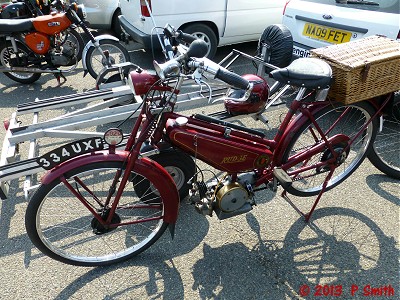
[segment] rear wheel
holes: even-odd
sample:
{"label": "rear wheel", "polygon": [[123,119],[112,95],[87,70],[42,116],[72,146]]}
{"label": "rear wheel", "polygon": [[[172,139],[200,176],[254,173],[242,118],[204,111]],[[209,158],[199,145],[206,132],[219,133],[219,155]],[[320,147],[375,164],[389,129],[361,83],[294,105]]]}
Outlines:
{"label": "rear wheel", "polygon": [[[130,59],[129,53],[123,45],[116,41],[109,39],[100,40],[100,46],[101,47],[97,48],[93,46],[88,50],[86,59],[87,69],[89,73],[92,77],[96,79],[105,66],[128,62]],[[109,57],[107,62],[103,57],[103,52],[108,50]]]}
{"label": "rear wheel", "polygon": [[397,92],[392,106],[390,110],[386,116],[384,116],[382,131],[378,131],[377,135],[368,155],[369,159],[374,166],[387,175],[400,180],[400,107],[400,92]]}
{"label": "rear wheel", "polygon": [[[159,193],[151,199],[153,203],[149,204],[142,200],[147,194],[137,195],[134,184],[127,183],[111,222],[114,226],[107,228],[103,227],[86,206],[93,208],[103,220],[108,217],[109,210],[103,204],[109,192],[110,187],[116,173],[123,168],[123,162],[101,162],[84,165],[76,168],[63,175],[74,191],[86,199],[85,205],[73,195],[66,185],[58,178],[49,184],[40,186],[29,203],[26,213],[25,222],[28,235],[36,247],[45,254],[54,259],[68,264],[86,266],[95,266],[111,264],[128,259],[142,252],[155,242],[164,232],[168,224],[164,222],[164,203]],[[150,182],[145,174],[132,172],[131,177],[132,181],[137,177],[143,178]],[[163,183],[157,182],[152,182],[154,190]],[[117,224],[130,222],[134,224],[121,225]]]}
{"label": "rear wheel", "polygon": [[[339,134],[348,136],[350,140],[355,139],[348,150],[349,142],[343,141],[332,145],[335,152],[339,155],[333,175],[327,186],[327,190],[331,189],[343,181],[353,173],[363,161],[371,144],[375,137],[377,129],[377,120],[375,119],[365,128],[357,138],[355,137],[361,129],[370,119],[373,114],[373,108],[367,103],[358,102],[350,105],[336,104],[325,108],[320,111],[314,116],[319,126],[328,138]],[[329,166],[316,168],[312,166],[318,163],[326,161],[332,158],[332,153],[327,148],[286,171],[292,178],[293,182],[291,186],[286,188],[289,193],[299,196],[308,196],[317,195],[321,190],[324,182],[330,170]],[[311,121],[307,121],[299,130],[294,133],[292,139],[283,156],[283,164],[291,160],[290,158],[301,153],[322,142],[322,140]],[[310,167],[310,169],[299,173],[299,169]]]}
{"label": "rear wheel", "polygon": [[[36,81],[41,77],[41,73],[16,72],[15,72],[3,72],[6,76],[15,81],[24,84],[28,84],[32,83]],[[12,47],[2,43],[0,47],[0,62],[3,67],[7,68],[12,67],[11,60],[17,56]],[[24,45],[20,41],[16,41],[18,52],[21,58],[23,56],[27,57],[31,51]],[[23,67],[27,67],[25,64]]]}

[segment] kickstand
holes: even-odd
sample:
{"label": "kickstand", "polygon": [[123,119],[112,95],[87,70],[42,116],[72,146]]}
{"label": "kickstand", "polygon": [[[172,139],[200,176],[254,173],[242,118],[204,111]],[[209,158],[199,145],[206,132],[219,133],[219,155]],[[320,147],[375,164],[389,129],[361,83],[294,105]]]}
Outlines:
{"label": "kickstand", "polygon": [[[58,86],[59,86],[63,85],[67,80],[65,76],[64,76],[61,72],[57,74],[55,72],[54,76],[56,77],[58,84]],[[61,80],[62,78],[62,82]]]}
{"label": "kickstand", "polygon": [[310,211],[306,214],[303,213],[290,199],[287,194],[286,190],[283,191],[281,195],[297,212],[305,218],[305,222],[307,222],[308,223],[317,205],[323,194],[326,190],[326,188],[336,168],[337,167],[332,167],[324,182],[322,186],[322,188],[317,197]]}

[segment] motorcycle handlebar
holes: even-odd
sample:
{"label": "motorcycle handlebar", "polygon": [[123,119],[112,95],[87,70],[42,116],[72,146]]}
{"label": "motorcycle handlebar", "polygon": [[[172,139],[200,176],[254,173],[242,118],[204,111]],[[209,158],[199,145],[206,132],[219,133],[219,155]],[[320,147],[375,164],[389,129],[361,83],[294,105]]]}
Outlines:
{"label": "motorcycle handlebar", "polygon": [[215,77],[236,88],[241,89],[248,91],[252,90],[252,86],[248,80],[237,74],[228,70],[216,63],[206,58],[202,58],[198,59],[194,59],[186,63],[189,68],[200,68],[205,71],[211,74]]}

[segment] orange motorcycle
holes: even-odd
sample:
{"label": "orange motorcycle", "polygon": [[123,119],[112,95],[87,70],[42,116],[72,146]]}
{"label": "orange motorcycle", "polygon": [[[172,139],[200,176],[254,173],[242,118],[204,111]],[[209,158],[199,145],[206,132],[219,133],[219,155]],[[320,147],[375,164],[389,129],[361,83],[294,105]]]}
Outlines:
{"label": "orange motorcycle", "polygon": [[72,25],[79,27],[85,32],[89,39],[82,52],[82,63],[86,76],[87,72],[95,79],[103,68],[115,64],[129,61],[129,53],[116,37],[109,35],[102,35],[94,37],[85,23],[85,6],[73,3],[63,12],[26,19],[19,20],[15,19],[0,20],[0,71],[13,80],[22,83],[32,83],[38,80],[42,73],[52,73],[61,84],[61,79],[66,80],[63,73],[70,72],[76,68],[79,60],[77,56],[76,46],[68,39],[69,29]]}

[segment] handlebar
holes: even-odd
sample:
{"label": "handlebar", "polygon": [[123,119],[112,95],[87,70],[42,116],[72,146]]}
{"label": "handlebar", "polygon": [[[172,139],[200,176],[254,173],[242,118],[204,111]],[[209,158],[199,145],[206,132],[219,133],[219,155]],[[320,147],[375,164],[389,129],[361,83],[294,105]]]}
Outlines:
{"label": "handlebar", "polygon": [[[162,64],[154,62],[154,66],[161,79],[165,79],[170,74],[174,76],[178,75],[182,66],[193,69],[197,69],[199,70],[193,73],[193,79],[201,81],[201,73],[205,71],[211,74],[216,78],[221,80],[233,87],[245,90],[245,96],[246,100],[250,96],[253,86],[248,80],[237,74],[228,70],[227,69],[204,57],[208,49],[204,41],[196,39],[194,39],[186,53],[175,58],[171,58],[169,62]],[[184,34],[186,35],[186,37],[191,35]]]}
{"label": "handlebar", "polygon": [[217,78],[236,88],[245,90],[248,89],[250,84],[249,81],[239,75],[221,67],[221,69],[220,67],[215,75],[215,78]]}

